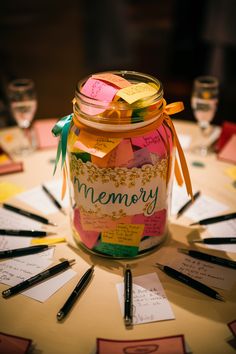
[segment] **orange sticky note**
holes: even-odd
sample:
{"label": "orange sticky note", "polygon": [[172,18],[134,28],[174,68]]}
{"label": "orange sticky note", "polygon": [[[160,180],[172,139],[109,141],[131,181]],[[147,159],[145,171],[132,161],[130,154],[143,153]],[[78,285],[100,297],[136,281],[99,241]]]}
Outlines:
{"label": "orange sticky note", "polygon": [[81,131],[78,138],[77,142],[74,145],[74,147],[82,150],[98,157],[103,157],[112,150],[120,143],[122,139],[117,138],[113,138],[98,136],[96,136],[87,132],[83,131]]}
{"label": "orange sticky note", "polygon": [[82,228],[86,231],[98,231],[98,232],[110,230],[115,229],[119,223],[127,223],[131,222],[132,216],[125,216],[115,220],[108,216],[99,217],[95,214],[93,214],[89,212],[80,211],[80,216]]}
{"label": "orange sticky note", "polygon": [[131,83],[127,80],[120,76],[110,73],[100,73],[102,74],[98,74],[92,75],[92,78],[102,80],[108,82],[109,82],[120,88],[124,88],[131,85]]}
{"label": "orange sticky note", "polygon": [[125,88],[120,89],[117,93],[116,95],[119,97],[123,98],[124,100],[130,104],[131,104],[140,99],[141,99],[154,95],[157,91],[157,89],[156,89],[150,85],[145,83],[139,83],[137,84],[131,85]]}
{"label": "orange sticky note", "polygon": [[123,245],[132,246],[137,246],[139,245],[144,228],[144,225],[138,224],[118,224],[115,230],[113,230],[102,232],[102,242],[106,242],[107,243]]}
{"label": "orange sticky note", "polygon": [[99,167],[109,167],[113,168],[114,167],[118,167],[127,166],[128,162],[133,159],[133,151],[132,146],[129,140],[125,139],[123,140],[122,140],[118,146],[105,156],[102,158],[96,157],[92,157],[92,162],[98,166]]}

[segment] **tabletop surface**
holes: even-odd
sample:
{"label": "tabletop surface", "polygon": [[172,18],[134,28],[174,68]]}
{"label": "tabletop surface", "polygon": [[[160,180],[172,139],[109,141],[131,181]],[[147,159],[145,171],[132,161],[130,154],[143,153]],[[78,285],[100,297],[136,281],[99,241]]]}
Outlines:
{"label": "tabletop surface", "polygon": [[[54,255],[54,263],[58,262],[60,258],[76,259],[76,264],[72,267],[78,274],[46,301],[42,303],[22,295],[18,295],[8,299],[0,298],[0,331],[7,333],[32,339],[36,347],[36,353],[49,354],[95,354],[96,338],[106,338],[119,340],[126,339],[144,339],[183,334],[192,353],[197,354],[213,353],[226,354],[234,353],[234,349],[229,343],[232,335],[226,324],[236,319],[236,287],[228,291],[221,291],[225,298],[225,302],[216,301],[172,279],[153,266],[159,249],[170,245],[176,247],[188,247],[188,235],[193,231],[189,226],[189,222],[184,215],[177,220],[171,216],[169,223],[169,236],[163,244],[152,253],[129,261],[132,267],[134,276],[155,272],[158,274],[174,313],[176,319],[136,325],[130,331],[125,328],[117,295],[116,284],[123,281],[123,267],[126,261],[108,259],[86,252],[80,248],[72,248],[65,243],[57,244]],[[225,170],[233,165],[218,160],[215,154],[199,158],[187,151],[186,156],[194,188],[198,189],[221,202],[227,204],[230,210],[234,211],[236,191],[227,187],[230,183],[230,178],[225,174]],[[48,149],[35,152],[24,159],[24,172],[1,176],[0,182],[10,182],[29,189],[53,178],[52,174],[53,166],[50,161],[55,157],[56,149]],[[94,277],[88,288],[66,319],[61,323],[57,323],[56,314],[76,284],[79,278],[93,263],[95,267]],[[57,229],[58,235],[71,239],[71,230],[68,216],[57,213],[52,215],[53,220],[59,224]],[[192,123],[173,120],[177,130],[180,134],[187,134],[192,136],[194,142],[198,133],[196,125]],[[211,249],[211,253],[236,260],[236,254],[220,252]],[[193,167],[192,162],[197,160],[204,163],[204,167]],[[0,284],[0,292],[7,288],[5,284]],[[27,206],[12,198],[13,203]],[[54,178],[58,178],[62,175],[59,170]]]}

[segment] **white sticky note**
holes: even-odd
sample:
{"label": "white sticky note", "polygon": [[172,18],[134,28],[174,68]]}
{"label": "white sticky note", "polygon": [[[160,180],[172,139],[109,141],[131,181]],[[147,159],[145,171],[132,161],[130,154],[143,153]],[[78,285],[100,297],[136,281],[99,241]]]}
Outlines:
{"label": "white sticky note", "polygon": [[[232,219],[230,220],[224,221],[208,225],[207,224],[207,229],[210,234],[211,235],[206,237],[236,237],[236,219]],[[224,251],[227,252],[235,252],[236,254],[236,244],[229,244],[211,245],[207,245],[205,244],[206,247]]]}
{"label": "white sticky note", "polygon": [[12,229],[33,230],[42,230],[42,224],[36,221],[24,216],[18,214],[12,211],[8,210],[4,208],[0,208],[0,224],[2,229]]}
{"label": "white sticky note", "polygon": [[[163,288],[156,273],[150,273],[141,276],[133,277],[133,324],[137,324],[153,322],[157,321],[174,319],[175,317],[172,310]],[[121,306],[122,316],[124,313],[124,282],[116,284],[120,306]]]}

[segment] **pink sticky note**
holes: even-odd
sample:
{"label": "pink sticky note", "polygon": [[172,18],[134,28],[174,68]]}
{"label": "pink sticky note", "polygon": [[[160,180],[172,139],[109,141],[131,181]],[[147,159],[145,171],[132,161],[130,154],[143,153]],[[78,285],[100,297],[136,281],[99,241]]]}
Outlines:
{"label": "pink sticky note", "polygon": [[140,353],[147,354],[184,354],[187,352],[185,351],[184,336],[182,335],[177,335],[175,336],[171,336],[159,338],[144,339],[138,340],[116,340],[100,338],[97,338],[97,354],[120,354],[122,353],[127,354],[136,354]]}
{"label": "pink sticky note", "polygon": [[148,148],[149,151],[157,154],[161,157],[165,156],[166,152],[165,146],[160,135],[157,131],[153,131],[153,132],[146,134],[141,137],[135,137],[131,139],[133,145],[138,146],[142,148]]}
{"label": "pink sticky note", "polygon": [[156,212],[150,216],[146,216],[143,214],[139,214],[134,216],[132,220],[132,223],[137,224],[144,224],[145,226],[143,234],[143,236],[159,236],[163,234],[165,228],[166,222],[166,209],[163,209]]}
{"label": "pink sticky note", "polygon": [[136,167],[141,167],[146,164],[153,164],[151,155],[148,149],[147,148],[143,148],[136,151],[134,151],[133,155],[133,159],[129,160],[127,167],[129,168]]}
{"label": "pink sticky note", "polygon": [[228,322],[228,326],[235,337],[236,337],[236,320],[233,321],[229,323]]}
{"label": "pink sticky note", "polygon": [[123,139],[116,149],[116,158],[115,165],[120,167],[125,166],[127,166],[129,160],[133,159],[133,151],[132,146],[129,139]]}
{"label": "pink sticky note", "polygon": [[81,223],[80,214],[80,212],[78,208],[74,210],[74,225],[80,236],[83,243],[90,249],[94,247],[98,239],[100,233],[96,231],[87,231],[83,230]]}
{"label": "pink sticky note", "polygon": [[112,101],[118,90],[118,88],[99,80],[90,77],[86,82],[82,88],[81,91],[84,95],[90,98],[100,101],[102,101],[100,103],[106,108],[95,108],[90,106],[92,105],[88,103],[88,105],[82,104],[80,105],[80,109],[85,113],[91,115],[95,115],[100,113],[104,111],[111,101]]}
{"label": "pink sticky note", "polygon": [[165,141],[167,145],[169,140],[169,146],[171,152],[173,147],[172,134],[170,128],[166,126],[162,125],[158,128],[158,131],[162,137],[164,141]]}

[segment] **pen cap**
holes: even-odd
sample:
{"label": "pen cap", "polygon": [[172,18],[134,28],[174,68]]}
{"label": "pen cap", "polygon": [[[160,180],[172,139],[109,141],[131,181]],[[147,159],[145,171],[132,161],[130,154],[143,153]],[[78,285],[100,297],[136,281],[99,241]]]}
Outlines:
{"label": "pen cap", "polygon": [[73,114],[62,118],[53,129],[54,134],[63,137],[61,143],[67,141],[67,147],[63,146],[61,150],[62,155],[67,149],[70,176],[69,181],[71,200],[71,223],[75,241],[87,250],[106,257],[117,258],[132,258],[148,252],[163,242],[167,233],[169,209],[175,159],[175,143],[177,137],[173,124],[168,115],[182,110],[184,105],[180,102],[167,106],[163,96],[163,86],[159,79],[143,73],[124,70],[92,74],[78,82],[73,103]]}

